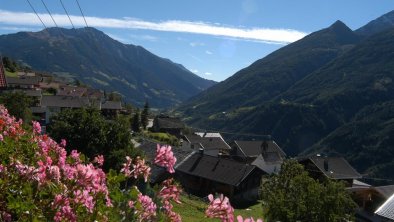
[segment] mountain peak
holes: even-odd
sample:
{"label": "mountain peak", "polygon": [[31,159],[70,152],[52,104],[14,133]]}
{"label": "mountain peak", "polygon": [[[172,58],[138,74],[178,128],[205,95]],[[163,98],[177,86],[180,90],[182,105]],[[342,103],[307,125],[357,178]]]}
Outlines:
{"label": "mountain peak", "polygon": [[337,20],[336,22],[331,25],[328,29],[333,31],[336,32],[342,33],[345,32],[350,32],[348,31],[352,32],[352,30],[344,23],[340,20]]}
{"label": "mountain peak", "polygon": [[365,25],[354,31],[358,34],[364,36],[369,36],[388,29],[393,28],[394,28],[394,10],[393,10],[381,16]]}

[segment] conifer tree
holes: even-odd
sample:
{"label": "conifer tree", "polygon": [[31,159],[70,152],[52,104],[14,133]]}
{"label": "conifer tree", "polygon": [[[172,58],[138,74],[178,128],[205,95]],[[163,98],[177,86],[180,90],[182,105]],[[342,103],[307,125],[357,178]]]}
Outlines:
{"label": "conifer tree", "polygon": [[141,125],[143,128],[145,130],[148,124],[149,109],[149,105],[147,101],[146,101],[142,112],[141,115]]}

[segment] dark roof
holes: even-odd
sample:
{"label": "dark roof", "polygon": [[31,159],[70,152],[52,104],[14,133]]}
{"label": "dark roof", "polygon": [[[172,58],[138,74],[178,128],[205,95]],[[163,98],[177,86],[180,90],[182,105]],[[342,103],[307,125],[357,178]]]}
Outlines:
{"label": "dark roof", "polygon": [[[235,144],[240,148],[241,152],[245,154],[245,156],[250,157],[256,157],[264,152],[269,153],[277,153],[280,157],[284,158],[286,155],[282,149],[277,145],[275,141],[271,140],[267,140],[269,141],[234,141]],[[263,149],[263,145],[265,142],[267,146],[265,150]]]}
{"label": "dark roof", "polygon": [[257,167],[252,165],[236,161],[231,159],[227,159],[223,158],[210,156],[201,154],[197,152],[194,152],[176,166],[176,171],[195,176],[200,177],[214,181],[234,186],[237,186]]}
{"label": "dark roof", "polygon": [[90,105],[88,98],[84,97],[79,97],[61,96],[43,96],[41,102],[41,106],[44,107],[52,107],[71,108],[77,108],[86,107]]}
{"label": "dark roof", "polygon": [[[301,157],[300,162],[307,160],[311,161],[323,174],[330,178],[335,179],[354,179],[361,178],[361,175],[342,157],[329,157],[317,156],[313,156],[311,157],[302,158]],[[327,164],[328,169],[325,169],[325,160]]]}
{"label": "dark roof", "polygon": [[106,101],[101,104],[101,109],[104,110],[102,109],[113,110],[121,110],[122,108],[121,102],[119,101]]}
{"label": "dark roof", "polygon": [[96,89],[88,88],[86,92],[86,96],[94,98],[102,98],[104,97],[104,93],[100,90]]}
{"label": "dark roof", "polygon": [[389,185],[385,186],[379,186],[374,188],[374,189],[387,199],[392,195],[394,194],[394,185]]}
{"label": "dark roof", "polygon": [[230,147],[222,138],[218,137],[201,137],[197,135],[186,135],[185,138],[192,144],[201,144],[202,148],[207,149],[205,150],[214,149],[228,150],[232,149]]}
{"label": "dark roof", "polygon": [[80,97],[84,95],[87,90],[87,88],[85,87],[80,87],[68,86],[64,86],[59,89],[58,88],[57,95],[60,96],[75,96]]}
{"label": "dark roof", "polygon": [[30,107],[30,108],[33,114],[34,113],[45,113],[46,112],[46,108],[44,107]]}
{"label": "dark roof", "polygon": [[42,96],[42,92],[41,89],[33,90],[35,89],[28,90],[17,89],[13,90],[4,90],[3,92],[7,93],[11,93],[20,92],[26,94],[27,96],[34,97],[40,97]]}
{"label": "dark roof", "polygon": [[38,85],[42,78],[38,76],[25,76],[21,77],[6,77],[7,83],[8,84],[28,85]]}
{"label": "dark roof", "polygon": [[183,122],[178,118],[172,117],[157,117],[156,120],[157,127],[161,129],[175,129],[173,128],[183,129],[185,126]]}
{"label": "dark roof", "polygon": [[378,208],[375,212],[375,214],[380,216],[391,220],[394,221],[394,193],[389,199]]}

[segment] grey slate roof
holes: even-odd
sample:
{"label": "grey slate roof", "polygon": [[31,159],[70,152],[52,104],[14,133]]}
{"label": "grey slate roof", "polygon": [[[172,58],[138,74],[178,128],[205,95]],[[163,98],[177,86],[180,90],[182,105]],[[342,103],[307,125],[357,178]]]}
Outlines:
{"label": "grey slate roof", "polygon": [[101,109],[114,110],[121,110],[122,108],[121,102],[119,101],[106,101],[101,104]]}
{"label": "grey slate roof", "polygon": [[283,159],[286,155],[285,152],[277,145],[275,141],[271,140],[267,140],[269,141],[235,141],[234,142],[241,150],[246,156],[251,157],[256,157],[261,154],[263,153],[263,144],[264,142],[267,144],[267,148],[264,152],[269,153],[278,153]]}
{"label": "grey slate roof", "polygon": [[156,119],[158,128],[163,129],[172,129],[176,128],[179,129],[183,129],[185,126],[183,122],[178,118],[172,117],[157,117]]}
{"label": "grey slate roof", "polygon": [[394,193],[388,200],[375,211],[375,214],[380,216],[392,220],[390,221],[394,221]]}
{"label": "grey slate roof", "polygon": [[200,177],[225,184],[234,186],[238,186],[256,167],[256,166],[236,161],[235,160],[216,157],[201,154],[198,152],[193,152],[176,167],[176,171],[195,176]]}
{"label": "grey slate roof", "polygon": [[84,97],[79,97],[61,96],[43,96],[41,102],[41,106],[44,107],[51,107],[70,108],[79,108],[86,107],[90,105],[88,98]]}
{"label": "grey slate roof", "polygon": [[87,88],[83,87],[66,86],[62,86],[57,92],[57,95],[62,96],[75,96],[80,97],[84,95],[87,90]]}
{"label": "grey slate roof", "polygon": [[186,139],[192,144],[201,144],[203,148],[207,150],[212,149],[228,150],[232,149],[230,147],[222,138],[218,137],[201,137],[197,135],[185,135]]}
{"label": "grey slate roof", "polygon": [[7,93],[12,93],[19,92],[24,93],[28,96],[33,97],[41,97],[42,93],[41,89],[34,90],[34,89],[29,90],[25,89],[27,90],[20,89],[17,89],[13,90],[5,90],[2,92]]}
{"label": "grey slate roof", "polygon": [[[328,177],[334,179],[354,179],[361,178],[361,175],[342,157],[331,157],[315,156],[311,156],[313,157],[308,157],[303,160],[301,160],[301,162],[307,159],[311,161],[312,161],[312,163],[318,167],[321,172]],[[327,162],[328,169],[326,170],[324,165],[326,160]]]}
{"label": "grey slate roof", "polygon": [[394,194],[394,185],[389,185],[385,186],[381,186],[375,187],[376,192],[377,191],[383,196],[388,199],[390,196]]}
{"label": "grey slate roof", "polygon": [[21,77],[6,77],[7,83],[8,84],[28,85],[38,85],[42,78],[38,76],[25,76]]}

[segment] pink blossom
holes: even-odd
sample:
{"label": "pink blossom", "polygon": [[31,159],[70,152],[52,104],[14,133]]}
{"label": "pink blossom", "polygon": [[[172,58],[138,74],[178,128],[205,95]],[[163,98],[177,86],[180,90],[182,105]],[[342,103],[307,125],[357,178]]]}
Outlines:
{"label": "pink blossom", "polygon": [[2,134],[0,134],[0,141],[3,141],[4,139]]}
{"label": "pink blossom", "polygon": [[181,191],[179,187],[173,183],[173,178],[163,181],[162,186],[163,184],[163,188],[160,190],[159,195],[164,201],[173,200],[178,203],[181,203],[179,199]]}
{"label": "pink blossom", "polygon": [[128,200],[128,206],[132,209],[135,207],[135,205],[134,207],[135,202],[130,200],[129,202]]}
{"label": "pink blossom", "polygon": [[64,148],[66,147],[66,140],[65,139],[61,139],[61,141],[60,145]]}
{"label": "pink blossom", "polygon": [[[123,168],[121,170],[125,175],[127,177],[134,177],[136,180],[139,176],[143,176],[145,181],[146,183],[148,178],[148,177],[150,174],[150,167],[146,164],[144,159],[141,159],[138,155],[137,157],[134,161],[128,156],[126,156],[126,163],[123,164]],[[133,169],[132,170],[130,169],[131,165]]]}
{"label": "pink blossom", "polygon": [[120,172],[123,172],[124,173],[126,177],[128,177],[132,174],[131,173],[130,167],[132,163],[132,159],[128,156],[126,156],[126,163],[123,163],[123,167]]}
{"label": "pink blossom", "polygon": [[104,159],[103,155],[99,155],[94,158],[94,162],[98,164],[99,166],[103,166],[104,160]]}
{"label": "pink blossom", "polygon": [[207,210],[205,212],[206,216],[210,218],[217,218],[221,219],[222,222],[233,222],[234,220],[234,210],[230,203],[228,198],[223,196],[223,194],[221,194],[219,198],[214,199],[213,195],[211,194],[207,196],[210,202],[210,203]]}
{"label": "pink blossom", "polygon": [[154,163],[160,165],[158,166],[166,167],[168,172],[173,173],[175,172],[174,167],[174,166],[176,162],[176,158],[173,153],[170,146],[165,145],[160,147],[159,143],[158,145],[157,143],[157,147],[156,156],[154,162]]}
{"label": "pink blossom", "polygon": [[71,155],[72,158],[78,163],[80,163],[81,162],[80,157],[80,155],[77,150],[72,150],[70,155]]}
{"label": "pink blossom", "polygon": [[137,216],[138,214],[139,221],[151,221],[156,215],[156,211],[157,207],[156,205],[149,196],[140,194],[139,192],[137,201],[140,203],[142,210],[136,210]]}
{"label": "pink blossom", "polygon": [[7,222],[11,222],[12,220],[11,214],[10,214],[6,212],[1,212],[0,219],[2,219],[2,221]]}
{"label": "pink blossom", "polygon": [[36,121],[32,121],[33,127],[33,132],[36,134],[41,134],[41,127],[40,123]]}
{"label": "pink blossom", "polygon": [[180,215],[172,211],[173,205],[168,201],[164,201],[162,208],[164,211],[164,212],[170,220],[170,221],[175,222],[181,222],[182,220],[181,221],[181,217]]}
{"label": "pink blossom", "polygon": [[[245,219],[240,215],[237,216],[237,221],[240,222],[254,222],[256,221],[252,218],[254,217],[246,218]],[[256,222],[263,222],[263,220],[261,219],[257,219]]]}

